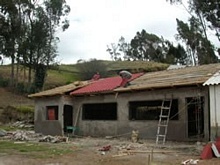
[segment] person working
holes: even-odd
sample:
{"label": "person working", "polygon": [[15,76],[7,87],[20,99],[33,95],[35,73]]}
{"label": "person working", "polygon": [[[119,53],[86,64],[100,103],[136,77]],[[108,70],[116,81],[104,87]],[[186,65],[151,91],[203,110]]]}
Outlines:
{"label": "person working", "polygon": [[123,70],[119,72],[119,74],[122,79],[121,84],[120,82],[120,87],[127,87],[129,84],[129,80],[132,76],[132,74],[130,72]]}
{"label": "person working", "polygon": [[97,73],[93,75],[92,80],[95,80],[93,81],[98,80],[99,80],[101,76],[100,76],[99,72],[95,72]]}

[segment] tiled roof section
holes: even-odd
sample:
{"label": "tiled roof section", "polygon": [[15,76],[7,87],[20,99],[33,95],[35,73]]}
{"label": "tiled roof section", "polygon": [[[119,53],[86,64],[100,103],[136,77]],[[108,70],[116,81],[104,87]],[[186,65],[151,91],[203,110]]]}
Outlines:
{"label": "tiled roof section", "polygon": [[[119,86],[121,82],[121,77],[119,76],[115,77],[111,77],[102,79],[100,79],[97,81],[95,81],[88,85],[84,87],[74,91],[69,94],[71,95],[81,95],[101,93],[106,93],[113,92],[113,90]],[[135,73],[137,74],[132,74],[132,78],[128,81],[131,81],[143,75],[143,73]]]}
{"label": "tiled roof section", "polygon": [[32,98],[35,97],[43,97],[48,96],[61,95],[67,92],[69,92],[84,86],[89,84],[89,82],[87,81],[76,81],[76,82],[66,85],[58,87],[48,90],[33,94],[28,95],[28,97]]}
{"label": "tiled roof section", "polygon": [[220,70],[220,64],[208,64],[210,65],[193,66],[180,69],[168,70],[167,70],[156,72],[147,73],[139,78],[133,81],[131,85],[126,88],[120,88],[114,90],[117,92],[122,92],[134,90],[142,90],[147,89],[164,88],[182,86],[197,85],[201,85],[205,82],[217,72]]}
{"label": "tiled roof section", "polygon": [[220,71],[219,71],[209,79],[203,84],[204,86],[207,85],[219,85],[220,83]]}

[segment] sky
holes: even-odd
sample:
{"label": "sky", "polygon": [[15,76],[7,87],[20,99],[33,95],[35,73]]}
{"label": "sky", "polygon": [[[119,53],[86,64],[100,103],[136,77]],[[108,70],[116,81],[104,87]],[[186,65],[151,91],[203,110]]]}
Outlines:
{"label": "sky", "polygon": [[161,35],[165,39],[175,42],[174,35],[177,33],[176,28],[176,18],[187,21],[188,15],[182,6],[172,5],[165,0],[93,0],[65,0],[72,10],[68,16],[70,22],[70,26],[66,31],[62,32],[59,31],[58,36],[60,38],[60,42],[58,45],[58,51],[59,55],[57,61],[62,64],[74,64],[80,59],[88,61],[88,60],[93,59],[111,60],[111,56],[106,50],[108,45],[112,43],[118,43],[119,38],[123,36],[128,44],[137,32],[141,32],[143,28],[148,33],[155,34],[160,37]]}

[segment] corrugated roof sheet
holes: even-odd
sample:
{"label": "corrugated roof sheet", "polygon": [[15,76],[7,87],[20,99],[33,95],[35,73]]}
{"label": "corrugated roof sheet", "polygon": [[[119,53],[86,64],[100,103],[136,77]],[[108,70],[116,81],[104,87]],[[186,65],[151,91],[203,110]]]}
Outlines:
{"label": "corrugated roof sheet", "polygon": [[28,95],[28,97],[38,97],[51,96],[65,94],[63,93],[69,92],[75,89],[77,89],[84,86],[89,84],[89,82],[87,81],[76,81],[76,82],[66,85],[58,87],[48,90],[33,94]]}
{"label": "corrugated roof sheet", "polygon": [[[97,80],[88,85],[84,87],[74,91],[69,94],[72,95],[84,95],[89,94],[104,93],[113,92],[113,90],[119,86],[121,82],[121,77],[119,76],[115,77],[111,77]],[[138,73],[136,74],[132,74],[132,78],[128,81],[131,81],[143,75],[143,73]]]}
{"label": "corrugated roof sheet", "polygon": [[216,85],[220,84],[220,71],[219,71],[216,73],[203,84],[204,86],[207,85]]}
{"label": "corrugated roof sheet", "polygon": [[220,70],[220,64],[210,64],[208,65],[194,66],[178,69],[171,70],[167,70],[155,72],[146,73],[146,74],[134,80],[131,85],[126,88],[121,88],[115,89],[116,92],[120,92],[134,90],[150,89],[159,88],[163,88],[179,86],[196,85],[201,85],[205,82],[217,72]]}

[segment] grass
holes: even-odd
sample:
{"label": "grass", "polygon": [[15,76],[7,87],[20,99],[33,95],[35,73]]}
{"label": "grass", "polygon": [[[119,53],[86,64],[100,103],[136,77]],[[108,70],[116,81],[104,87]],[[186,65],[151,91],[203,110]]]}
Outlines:
{"label": "grass", "polygon": [[[75,64],[71,64],[67,65],[62,64],[62,65],[49,69],[47,75],[45,83],[44,89],[50,89],[59,86],[63,85],[79,80],[77,76],[78,71]],[[101,61],[106,65],[110,75],[116,71],[124,69],[132,71],[133,73],[138,72],[147,72],[163,70],[167,68],[168,64],[159,63],[155,62],[143,61],[105,61]],[[4,65],[0,66],[0,76],[4,77],[5,78],[10,78],[11,69],[11,65]],[[28,73],[28,69],[21,66],[20,65],[19,72],[19,81],[23,82],[27,82]],[[33,77],[34,73],[32,73]]]}
{"label": "grass", "polygon": [[27,142],[17,143],[13,141],[4,140],[0,140],[0,153],[11,154],[19,154],[28,156],[36,158],[49,158],[60,155],[68,154],[73,152],[73,149],[62,143],[63,144],[47,143],[31,142]]}
{"label": "grass", "polygon": [[46,89],[59,86],[67,84],[71,82],[73,82],[77,80],[76,74],[75,74],[71,72],[66,71],[54,70],[49,70],[48,72],[48,76],[46,78],[45,87]]}
{"label": "grass", "polygon": [[[73,152],[73,147],[67,143],[51,143],[32,141],[31,142],[25,141],[20,141],[22,142],[10,140],[0,139],[0,153],[11,155],[15,154],[16,155],[23,155],[34,158],[49,158],[56,157],[56,156],[68,154]],[[8,131],[23,130],[22,128],[12,127],[8,125],[0,125],[0,129],[2,129]],[[28,130],[27,128],[24,130]]]}
{"label": "grass", "polygon": [[125,69],[130,70],[136,72],[145,71],[143,72],[156,71],[167,69],[166,68],[170,65],[161,63],[146,61],[103,61],[106,65],[109,71],[114,70],[118,70]]}

